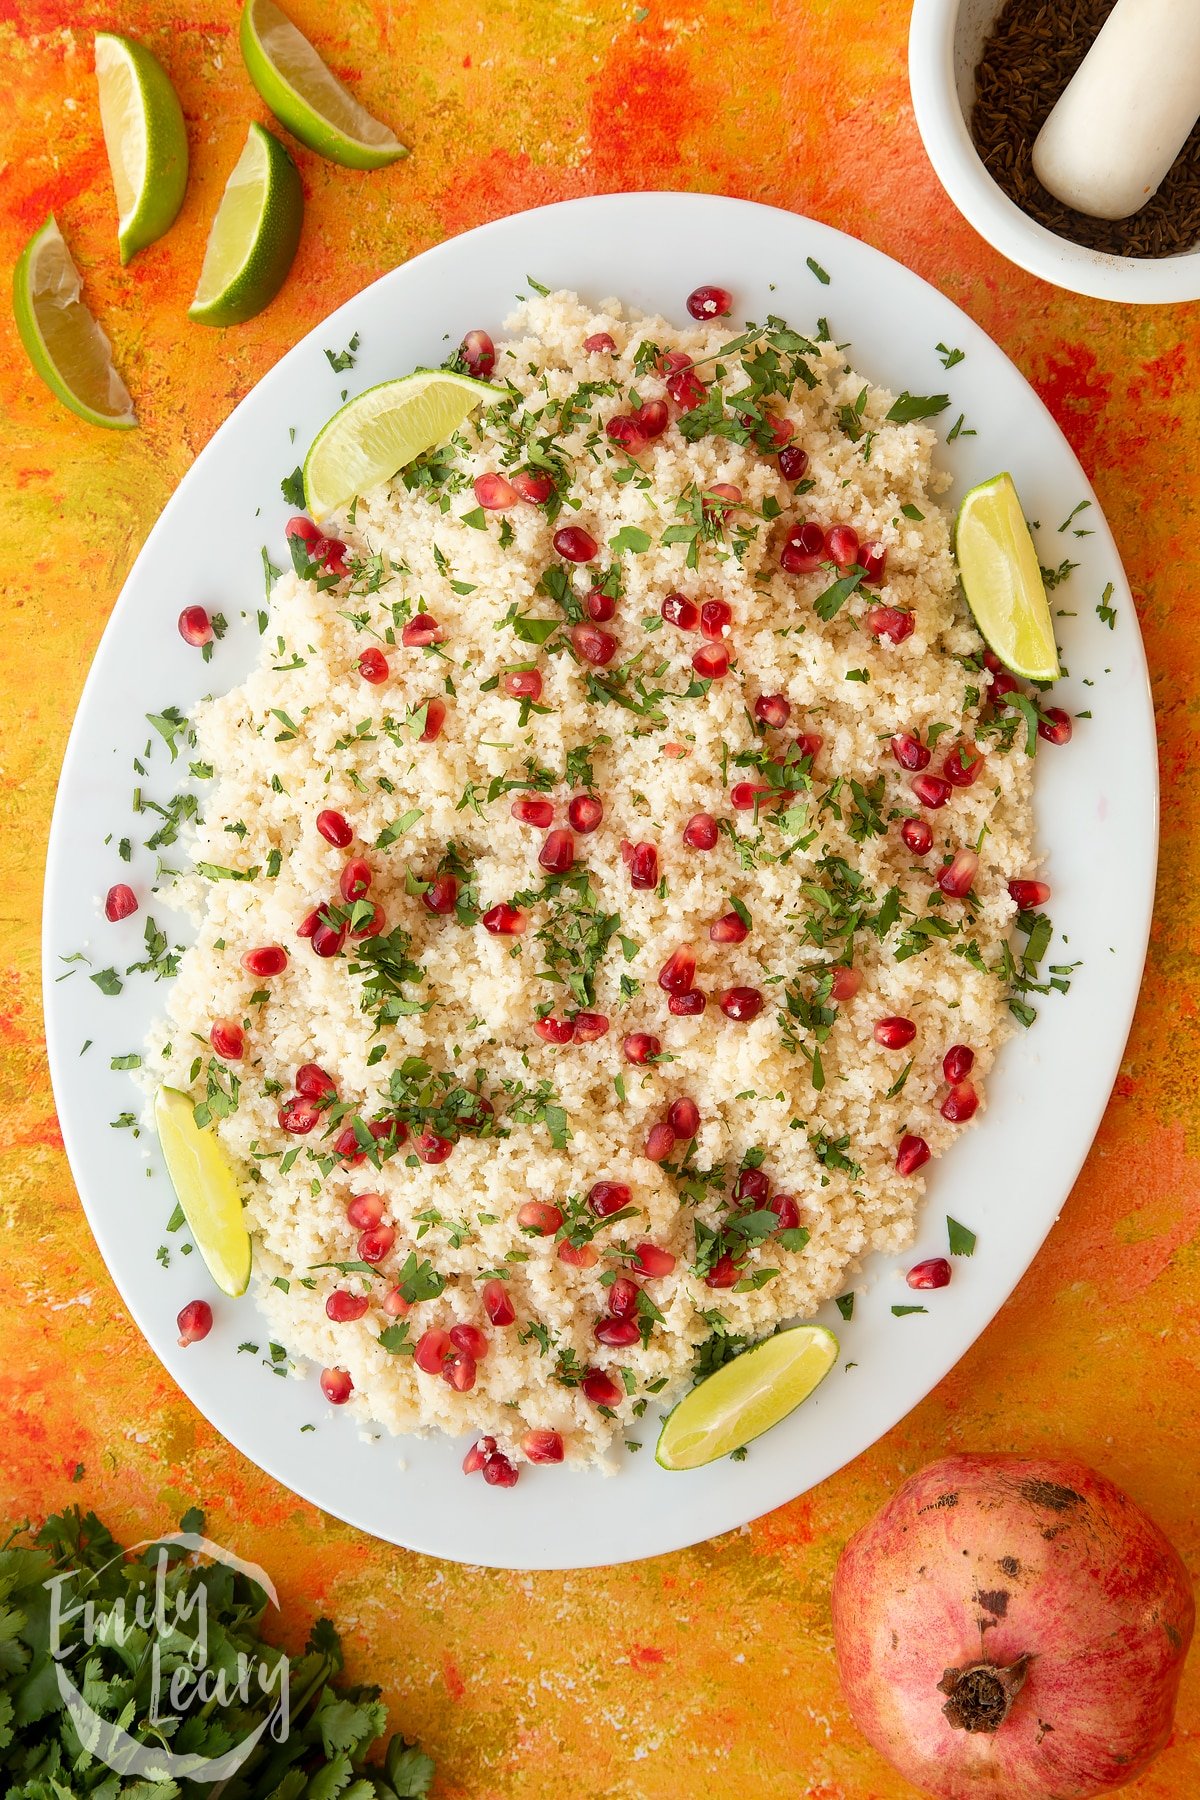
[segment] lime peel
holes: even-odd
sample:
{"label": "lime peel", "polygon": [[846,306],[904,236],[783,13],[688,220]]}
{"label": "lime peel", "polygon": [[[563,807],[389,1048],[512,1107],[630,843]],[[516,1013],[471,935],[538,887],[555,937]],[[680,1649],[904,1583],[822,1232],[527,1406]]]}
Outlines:
{"label": "lime peel", "polygon": [[955,526],[955,551],[963,590],[976,623],[987,644],[1006,667],[1022,678],[1048,682],[1057,680],[1061,674],[1048,598],[1036,549],[1011,475],[1003,472],[972,488],[961,502]]}
{"label": "lime peel", "polygon": [[390,129],[368,112],[325,63],[311,43],[271,0],[245,0],[240,23],[240,45],[247,72],[263,100],[284,126],[301,142],[328,159],[348,167],[371,170],[391,163],[409,152]]}
{"label": "lime peel", "polygon": [[180,1206],[200,1254],[220,1290],[233,1298],[244,1293],[249,1283],[252,1263],[252,1243],[245,1224],[241,1194],[234,1170],[213,1128],[197,1126],[190,1095],[163,1085],[155,1094],[154,1116],[165,1163]]}
{"label": "lime peel", "polygon": [[52,213],[43,226],[32,236],[19,257],[13,277],[14,314],[20,338],[38,374],[60,401],[89,423],[111,429],[129,429],[138,425],[131,396],[113,364],[109,339],[82,300],[80,276]]}
{"label": "lime peel", "polygon": [[319,431],[306,456],[303,472],[306,501],[311,515],[318,520],[385,481],[419,455],[450,437],[477,406],[497,393],[487,384],[449,370],[418,370],[409,375],[368,388],[343,406]]}
{"label": "lime peel", "polygon": [[278,139],[256,122],[251,124],[243,150],[229,178],[211,228],[197,289],[188,316],[195,322],[225,327],[254,317],[268,305],[283,285],[298,247],[303,219],[303,190],[293,159]]}
{"label": "lime peel", "polygon": [[154,54],[133,39],[110,33],[95,35],[95,62],[102,128],[118,206],[118,242],[123,265],[138,251],[162,237],[174,222],[182,205],[188,177],[188,145],[183,113],[169,78]]}
{"label": "lime peel", "polygon": [[721,1367],[691,1390],[664,1421],[656,1450],[656,1460],[662,1468],[674,1471],[697,1468],[741,1448],[780,1421],[813,1392],[837,1360],[840,1342],[832,1332],[819,1325],[800,1325],[776,1333]]}

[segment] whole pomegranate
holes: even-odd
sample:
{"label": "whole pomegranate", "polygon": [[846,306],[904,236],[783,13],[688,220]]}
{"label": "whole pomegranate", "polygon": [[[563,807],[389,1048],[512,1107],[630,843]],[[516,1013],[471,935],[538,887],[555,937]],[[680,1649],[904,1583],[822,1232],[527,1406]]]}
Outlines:
{"label": "whole pomegranate", "polygon": [[835,1574],[832,1603],[837,1660],[847,1701],[864,1736],[915,1784],[940,1800],[1082,1800],[1121,1787],[1142,1772],[1167,1742],[1195,1616],[1190,1580],[1174,1548],[1142,1510],[1108,1480],[1075,1460],[966,1453],[936,1462],[912,1478],[846,1547]]}

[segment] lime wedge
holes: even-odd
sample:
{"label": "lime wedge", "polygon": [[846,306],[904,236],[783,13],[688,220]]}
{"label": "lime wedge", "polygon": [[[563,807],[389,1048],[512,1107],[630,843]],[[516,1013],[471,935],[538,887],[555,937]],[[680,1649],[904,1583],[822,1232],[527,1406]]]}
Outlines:
{"label": "lime wedge", "polygon": [[487,384],[447,370],[419,370],[407,376],[376,385],[349,401],[323,426],[310,447],[304,466],[304,487],[309,510],[317,520],[388,479],[423,452],[446,440],[481,402],[496,398],[496,390]]}
{"label": "lime wedge", "polygon": [[659,1466],[674,1471],[698,1468],[743,1446],[783,1419],[817,1387],[837,1359],[839,1344],[833,1333],[817,1325],[801,1325],[777,1333],[714,1372],[685,1395],[663,1423],[655,1452]]}
{"label": "lime wedge", "polygon": [[284,146],[258,123],[252,123],[241,155],[228,181],[210,232],[197,290],[187,316],[194,321],[222,327],[248,320],[264,309],[277,294],[289,271],[299,242],[303,216],[303,193],[297,169]]}
{"label": "lime wedge", "polygon": [[155,1122],[167,1169],[180,1206],[205,1263],[221,1291],[235,1298],[245,1292],[249,1282],[252,1257],[251,1240],[244,1222],[242,1200],[234,1172],[212,1126],[201,1129],[195,1123],[192,1098],[180,1091],[164,1086],[156,1092],[154,1108]]}
{"label": "lime wedge", "polygon": [[60,401],[93,425],[127,430],[137,424],[130,395],[112,363],[111,348],[106,335],[82,301],[80,277],[53,215],[25,246],[15,268],[13,286],[15,318],[20,338],[35,368]]}
{"label": "lime wedge", "polygon": [[118,205],[118,242],[123,265],[138,251],[164,235],[174,221],[182,204],[188,176],[188,148],[182,110],[167,74],[152,53],[133,39],[101,32],[95,37],[95,60],[102,128]]}
{"label": "lime wedge", "polygon": [[240,27],[240,43],[245,65],[254,86],[273,113],[297,139],[329,160],[361,170],[384,166],[407,154],[407,149],[386,126],[372,116],[329,69],[314,48],[272,0],[245,0]]}
{"label": "lime wedge", "polygon": [[1050,610],[1037,554],[1014,483],[1009,473],[1002,473],[968,491],[960,506],[955,529],[955,550],[964,593],[980,631],[990,648],[1013,673],[1029,679],[1048,682],[1058,679],[1060,671]]}

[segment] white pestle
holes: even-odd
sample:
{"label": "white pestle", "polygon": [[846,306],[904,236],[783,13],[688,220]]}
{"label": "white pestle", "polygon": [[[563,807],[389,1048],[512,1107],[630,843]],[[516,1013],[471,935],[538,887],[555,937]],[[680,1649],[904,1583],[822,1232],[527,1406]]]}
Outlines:
{"label": "white pestle", "polygon": [[1039,134],[1032,153],[1034,172],[1047,190],[1075,210],[1098,218],[1118,220],[1135,214],[1157,190],[1200,116],[1200,0],[1119,0]]}

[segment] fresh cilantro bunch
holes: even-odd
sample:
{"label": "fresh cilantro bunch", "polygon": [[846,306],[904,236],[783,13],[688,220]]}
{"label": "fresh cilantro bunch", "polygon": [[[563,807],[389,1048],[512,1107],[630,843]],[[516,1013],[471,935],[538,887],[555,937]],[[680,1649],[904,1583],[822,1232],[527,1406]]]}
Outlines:
{"label": "fresh cilantro bunch", "polygon": [[[198,1700],[194,1684],[177,1717],[169,1713],[160,1690],[155,1721],[152,1658],[155,1649],[166,1674],[184,1664],[199,1627],[198,1590],[204,1589],[207,1669],[227,1671],[232,1686],[240,1653],[254,1666],[277,1672],[285,1653],[259,1635],[268,1597],[256,1582],[224,1564],[193,1568],[181,1550],[171,1555],[163,1591],[170,1628],[153,1636],[140,1621],[153,1613],[159,1545],[130,1560],[96,1515],[73,1509],[49,1519],[36,1536],[17,1530],[0,1551],[0,1793],[8,1800],[206,1800],[354,1800],[420,1800],[429,1793],[435,1765],[420,1749],[393,1735],[380,1762],[366,1763],[366,1753],[384,1729],[385,1713],[377,1686],[334,1685],[343,1668],[339,1636],[329,1620],[316,1622],[302,1656],[289,1662],[291,1730],[281,1745],[266,1730],[236,1774],[218,1784],[116,1773],[84,1746],[60,1696],[51,1649],[51,1593],[44,1583],[65,1574],[60,1610],[88,1601],[94,1610],[90,1645],[75,1625],[58,1663],[95,1713],[140,1742],[181,1754],[216,1757],[245,1742],[277,1704],[280,1682],[252,1683],[245,1705],[236,1697],[223,1708]],[[184,1531],[202,1531],[203,1516],[193,1510],[180,1523]]]}

